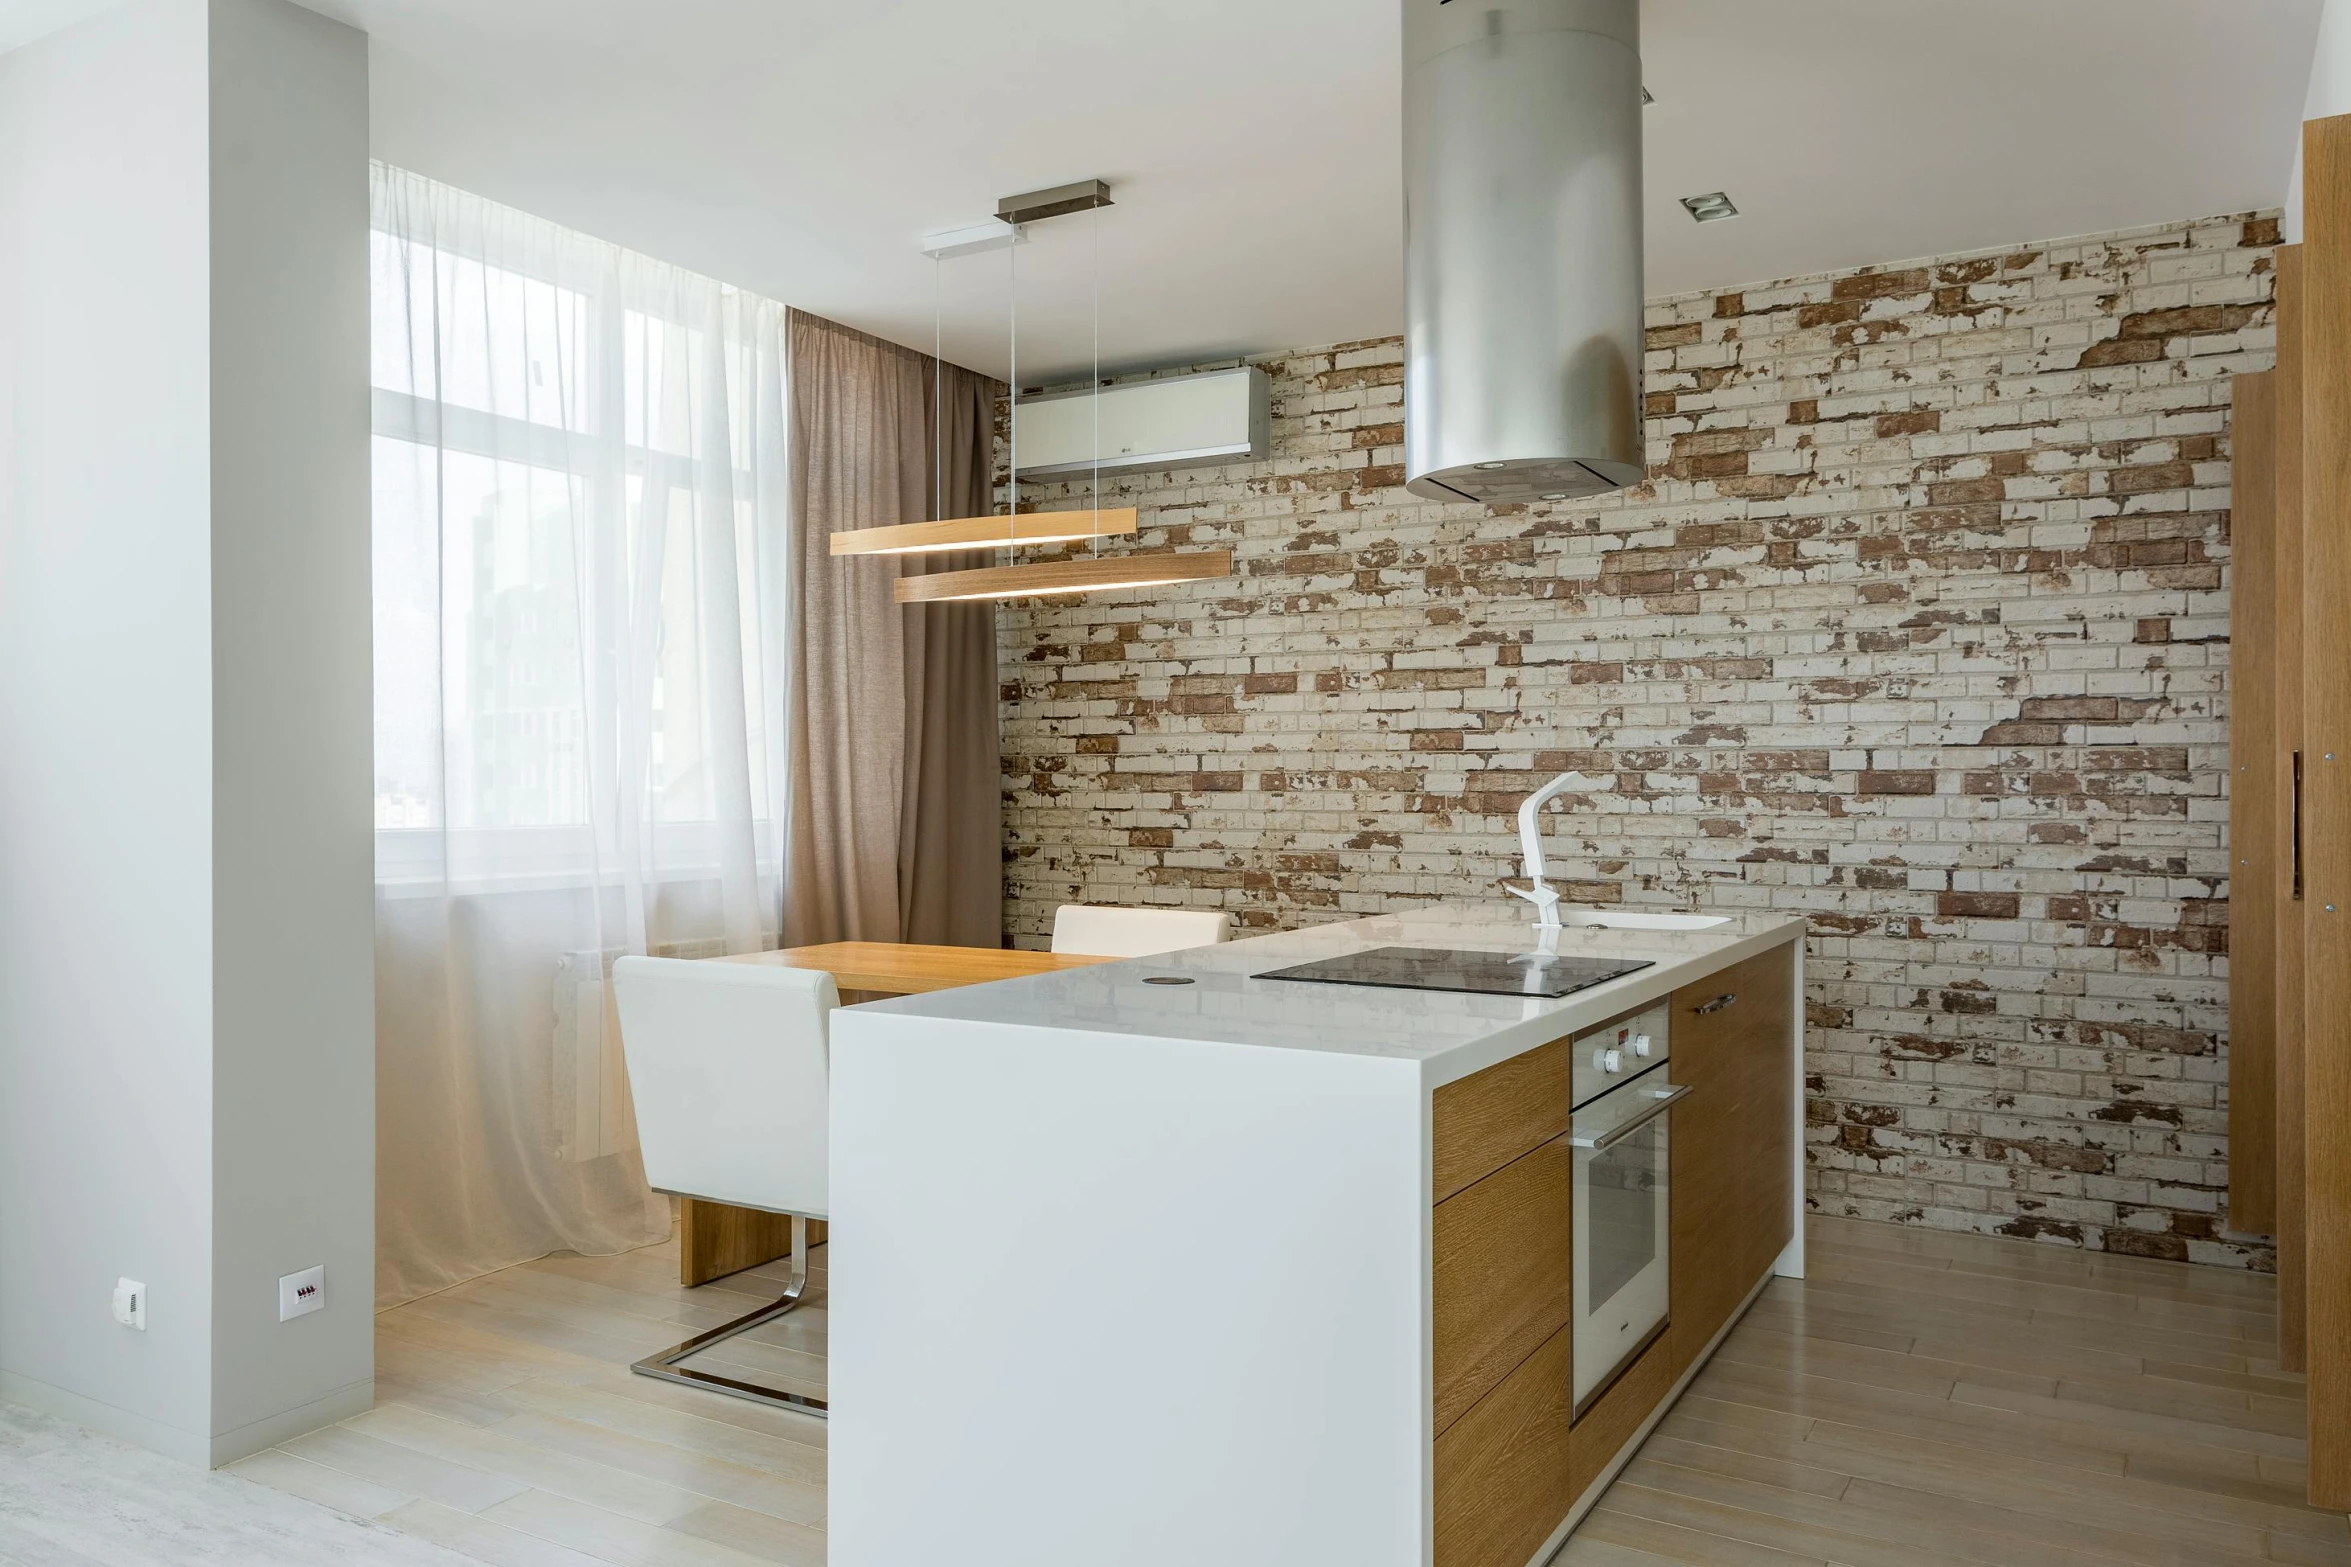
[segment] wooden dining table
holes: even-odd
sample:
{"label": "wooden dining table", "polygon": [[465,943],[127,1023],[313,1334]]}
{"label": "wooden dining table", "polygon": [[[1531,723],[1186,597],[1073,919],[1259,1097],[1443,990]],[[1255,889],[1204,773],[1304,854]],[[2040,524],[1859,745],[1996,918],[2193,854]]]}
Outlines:
{"label": "wooden dining table", "polygon": [[[710,961],[775,965],[830,973],[845,1002],[919,993],[1084,967],[1115,960],[1096,956],[920,944],[848,941],[725,956]],[[787,1216],[689,1198],[679,1199],[680,1284],[690,1287],[785,1256],[790,1248],[790,1221]],[[811,1244],[823,1240],[823,1221],[810,1222]]]}

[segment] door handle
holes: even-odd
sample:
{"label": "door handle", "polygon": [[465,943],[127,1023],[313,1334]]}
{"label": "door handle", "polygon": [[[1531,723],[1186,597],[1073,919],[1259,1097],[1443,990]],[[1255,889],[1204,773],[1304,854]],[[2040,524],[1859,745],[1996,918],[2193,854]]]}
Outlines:
{"label": "door handle", "polygon": [[2300,902],[2304,896],[2303,854],[2303,756],[2300,750],[2291,752],[2291,900]]}
{"label": "door handle", "polygon": [[1735,1003],[1737,998],[1735,993],[1725,993],[1707,1002],[1700,1004],[1693,1009],[1697,1015],[1708,1015],[1724,1009]]}
{"label": "door handle", "polygon": [[1571,1147],[1596,1151],[1603,1151],[1617,1144],[1666,1111],[1677,1101],[1691,1091],[1692,1085],[1684,1084],[1651,1091],[1653,1100],[1647,1107],[1604,1131],[1594,1134],[1571,1133],[1568,1140]]}

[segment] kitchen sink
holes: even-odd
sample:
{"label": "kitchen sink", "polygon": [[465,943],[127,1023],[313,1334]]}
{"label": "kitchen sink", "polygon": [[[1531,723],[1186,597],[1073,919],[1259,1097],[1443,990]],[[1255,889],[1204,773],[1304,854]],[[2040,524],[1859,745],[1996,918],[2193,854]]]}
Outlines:
{"label": "kitchen sink", "polygon": [[1562,908],[1558,915],[1563,926],[1579,928],[1594,927],[1635,930],[1676,931],[1694,931],[1718,927],[1729,923],[1729,917],[1695,914]]}

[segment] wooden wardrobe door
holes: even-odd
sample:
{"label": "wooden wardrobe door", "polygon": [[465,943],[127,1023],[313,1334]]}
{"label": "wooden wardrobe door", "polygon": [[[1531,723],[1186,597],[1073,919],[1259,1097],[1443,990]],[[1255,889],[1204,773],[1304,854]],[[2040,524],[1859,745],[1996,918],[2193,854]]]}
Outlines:
{"label": "wooden wardrobe door", "polygon": [[2282,1369],[2300,1371],[2304,1363],[2304,1193],[2303,958],[2299,832],[2303,694],[2302,611],[2304,389],[2303,248],[2299,244],[2278,250],[2277,466],[2274,501],[2277,526],[2273,537],[2275,686],[2271,831],[2278,872],[2272,887],[2274,1077],[2276,1086],[2276,1235],[2279,1288],[2279,1358]]}
{"label": "wooden wardrobe door", "polygon": [[2231,575],[2229,684],[2231,777],[2229,827],[2231,849],[2229,951],[2229,1224],[2231,1231],[2276,1234],[2275,932],[2274,768],[2276,659],[2274,561],[2276,430],[2276,371],[2235,376],[2232,427]]}
{"label": "wooden wardrobe door", "polygon": [[2303,617],[2303,943],[2304,1214],[2310,1501],[2333,1510],[2351,1509],[2351,642],[2343,634],[2351,624],[2351,115],[2307,122],[2304,127],[2305,209],[2302,288],[2304,537],[2301,582]]}

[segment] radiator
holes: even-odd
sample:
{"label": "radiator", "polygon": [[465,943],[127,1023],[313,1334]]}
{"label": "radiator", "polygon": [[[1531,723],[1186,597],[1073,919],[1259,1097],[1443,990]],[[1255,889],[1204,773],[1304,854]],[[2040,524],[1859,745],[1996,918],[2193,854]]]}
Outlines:
{"label": "radiator", "polygon": [[[618,1021],[610,987],[611,966],[627,949],[617,947],[559,953],[554,973],[551,1078],[554,1112],[549,1119],[559,1159],[584,1162],[636,1150],[638,1144]],[[654,944],[654,956],[697,959],[724,955],[723,938]]]}

